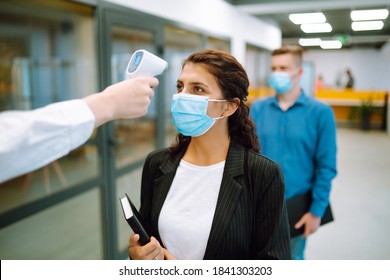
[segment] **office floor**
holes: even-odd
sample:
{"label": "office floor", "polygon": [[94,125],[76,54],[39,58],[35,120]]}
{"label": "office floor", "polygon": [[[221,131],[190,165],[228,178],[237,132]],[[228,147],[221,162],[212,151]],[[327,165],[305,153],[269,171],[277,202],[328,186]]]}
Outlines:
{"label": "office floor", "polygon": [[390,230],[390,138],[384,132],[377,130],[366,132],[355,129],[338,128],[338,174],[333,183],[333,190],[331,196],[331,200],[336,221],[320,228],[318,232],[308,239],[306,255],[306,259],[347,259],[352,260],[365,259],[369,260],[390,259],[390,240],[389,236]]}

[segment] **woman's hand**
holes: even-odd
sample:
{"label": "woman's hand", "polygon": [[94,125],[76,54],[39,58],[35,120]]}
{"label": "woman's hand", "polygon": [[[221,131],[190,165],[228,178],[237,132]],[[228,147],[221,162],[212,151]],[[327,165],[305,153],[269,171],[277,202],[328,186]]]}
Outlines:
{"label": "woman's hand", "polygon": [[128,251],[131,258],[135,260],[163,260],[164,258],[164,250],[161,246],[157,239],[153,237],[150,238],[150,242],[142,246],[140,242],[139,241],[139,236],[138,234],[134,234],[130,236],[129,243],[130,246]]}
{"label": "woman's hand", "polygon": [[177,260],[177,258],[170,253],[167,249],[163,248],[162,248],[164,255],[164,259],[167,260]]}

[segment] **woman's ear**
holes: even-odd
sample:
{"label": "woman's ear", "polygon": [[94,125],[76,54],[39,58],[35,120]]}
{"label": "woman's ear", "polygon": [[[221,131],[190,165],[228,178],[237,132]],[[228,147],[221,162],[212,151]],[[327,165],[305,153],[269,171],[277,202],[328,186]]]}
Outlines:
{"label": "woman's ear", "polygon": [[236,97],[232,101],[228,101],[228,107],[226,111],[223,114],[224,117],[228,117],[234,114],[235,112],[238,108],[240,104],[240,99]]}

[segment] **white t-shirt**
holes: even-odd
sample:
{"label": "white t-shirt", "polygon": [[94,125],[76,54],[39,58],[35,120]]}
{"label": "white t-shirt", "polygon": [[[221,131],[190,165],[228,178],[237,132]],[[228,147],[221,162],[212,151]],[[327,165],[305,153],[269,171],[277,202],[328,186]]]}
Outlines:
{"label": "white t-shirt", "polygon": [[225,161],[209,166],[197,166],[181,160],[174,179],[163,206],[159,218],[158,225],[160,236],[165,247],[172,254],[179,259],[192,260],[201,260],[204,256],[215,210],[225,165]]}
{"label": "white t-shirt", "polygon": [[30,111],[6,111],[0,113],[0,183],[12,178],[37,169],[65,155],[75,148],[86,142],[94,129],[95,117],[84,100],[78,99],[51,104],[45,107]]}

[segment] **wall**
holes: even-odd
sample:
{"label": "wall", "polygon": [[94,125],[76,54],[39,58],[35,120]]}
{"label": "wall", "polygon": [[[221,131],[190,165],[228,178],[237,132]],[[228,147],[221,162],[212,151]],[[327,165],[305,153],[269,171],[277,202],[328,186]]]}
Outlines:
{"label": "wall", "polygon": [[227,2],[220,0],[170,0],[169,2],[156,0],[106,0],[106,1],[127,7],[170,20],[208,32],[216,36],[221,36],[231,38],[231,52],[241,63],[245,63],[246,49],[246,43],[270,50],[277,48],[281,46],[281,33],[280,29],[262,21],[235,8]]}
{"label": "wall", "polygon": [[[355,79],[355,90],[378,90],[390,92],[390,42],[389,42],[379,50],[373,49],[330,50],[326,51],[322,50],[306,50],[304,57],[305,61],[312,61],[314,64],[316,74],[321,74],[323,75],[326,86],[334,87],[336,84],[337,75],[348,67],[351,69]],[[390,113],[388,109],[387,124],[390,124]],[[389,125],[387,125],[387,131],[390,137],[390,132]]]}
{"label": "wall", "polygon": [[331,87],[335,87],[337,78],[346,68],[350,68],[355,79],[355,84],[354,88],[357,90],[389,90],[389,67],[388,65],[390,61],[389,57],[386,58],[383,51],[374,49],[343,49],[341,50],[306,50],[304,57],[305,61],[312,61],[314,64],[316,75],[322,74],[325,82],[325,85]]}

